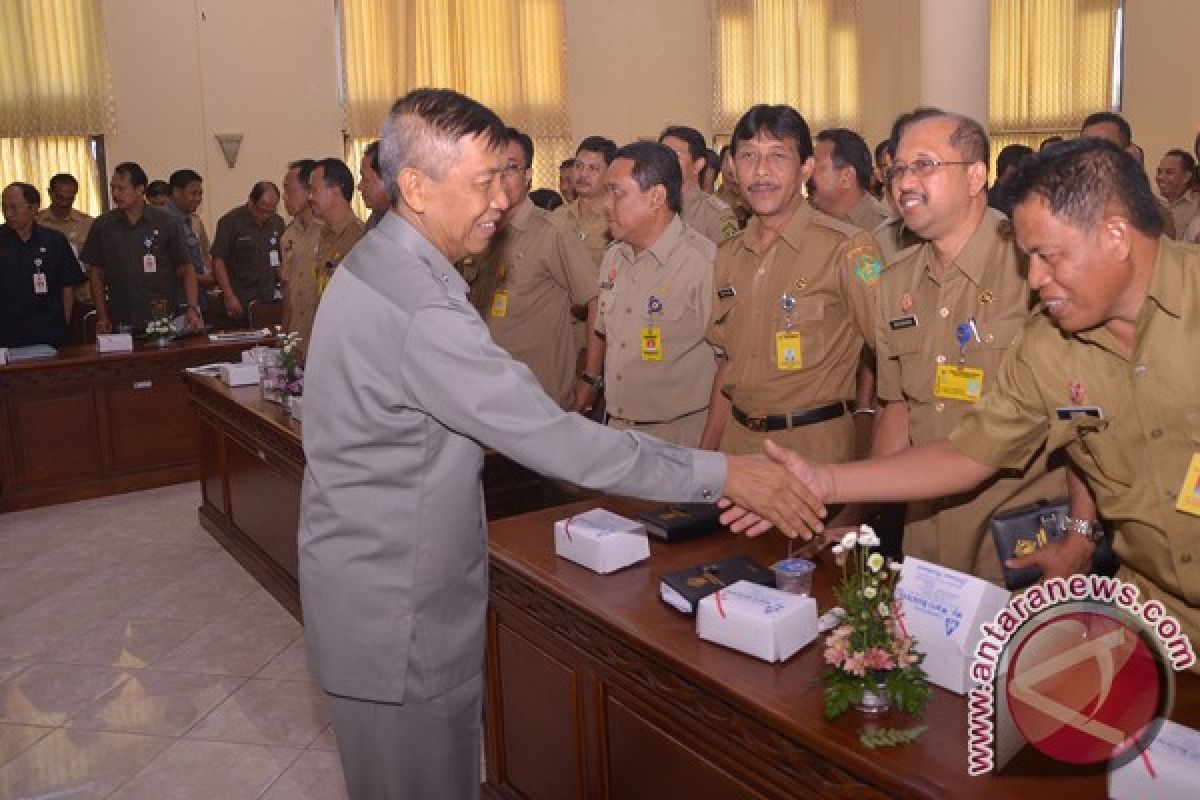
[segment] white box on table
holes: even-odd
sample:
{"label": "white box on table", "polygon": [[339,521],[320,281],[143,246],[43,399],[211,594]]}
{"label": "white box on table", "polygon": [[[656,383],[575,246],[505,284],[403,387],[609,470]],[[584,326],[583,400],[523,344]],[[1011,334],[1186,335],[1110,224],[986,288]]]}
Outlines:
{"label": "white box on table", "polygon": [[601,574],[607,574],[649,558],[649,547],[644,525],[603,509],[593,509],[568,519],[556,521],[555,526],[555,554]]}
{"label": "white box on table", "polygon": [[133,352],[133,339],[131,334],[127,333],[110,333],[108,334],[97,334],[96,339],[97,349],[99,353]]}
{"label": "white box on table", "polygon": [[697,633],[700,638],[729,647],[770,662],[783,662],[818,636],[816,602],[812,597],[792,594],[748,581],[739,581],[701,599],[697,611]]}
{"label": "white box on table", "polygon": [[232,387],[237,386],[258,385],[260,381],[260,374],[258,364],[248,363],[223,363],[219,365],[221,381]]}

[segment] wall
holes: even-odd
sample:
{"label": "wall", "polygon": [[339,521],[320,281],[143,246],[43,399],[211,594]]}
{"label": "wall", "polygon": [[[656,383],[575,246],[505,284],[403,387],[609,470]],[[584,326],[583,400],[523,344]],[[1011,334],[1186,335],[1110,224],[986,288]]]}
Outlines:
{"label": "wall", "polygon": [[1144,0],[1128,0],[1125,4],[1125,76],[1123,90],[1123,110],[1132,127],[1135,140],[1145,149],[1147,170],[1152,177],[1164,152],[1177,147],[1192,153],[1193,141],[1200,128],[1200,85],[1195,76],[1195,33],[1200,27],[1200,2],[1148,2]]}
{"label": "wall", "polygon": [[[105,0],[105,20],[118,122],[116,133],[106,138],[108,166],[130,159],[141,164],[153,181],[181,167],[195,168],[205,179],[205,199],[200,211],[212,234],[217,217],[245,200],[253,183],[261,179],[281,180],[288,161],[307,156],[342,156],[342,115],[337,103],[336,32],[332,0]],[[245,134],[235,169],[228,168],[214,133],[239,132]]]}

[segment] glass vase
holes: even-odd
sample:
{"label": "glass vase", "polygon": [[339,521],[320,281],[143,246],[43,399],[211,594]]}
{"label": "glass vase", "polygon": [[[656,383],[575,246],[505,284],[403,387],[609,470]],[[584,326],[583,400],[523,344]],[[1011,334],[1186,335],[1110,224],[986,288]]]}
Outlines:
{"label": "glass vase", "polygon": [[885,687],[885,678],[868,675],[864,680],[863,698],[854,704],[854,708],[861,713],[870,714],[880,714],[889,710],[891,706],[891,699]]}

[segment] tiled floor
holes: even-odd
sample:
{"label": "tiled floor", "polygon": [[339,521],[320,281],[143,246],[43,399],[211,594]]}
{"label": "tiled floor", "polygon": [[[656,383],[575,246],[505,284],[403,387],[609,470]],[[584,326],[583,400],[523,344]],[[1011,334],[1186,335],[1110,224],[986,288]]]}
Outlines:
{"label": "tiled floor", "polygon": [[300,626],[197,524],[198,489],[194,483],[149,491],[0,515],[0,800],[31,798],[189,800],[323,800],[346,797],[325,702],[307,672]]}

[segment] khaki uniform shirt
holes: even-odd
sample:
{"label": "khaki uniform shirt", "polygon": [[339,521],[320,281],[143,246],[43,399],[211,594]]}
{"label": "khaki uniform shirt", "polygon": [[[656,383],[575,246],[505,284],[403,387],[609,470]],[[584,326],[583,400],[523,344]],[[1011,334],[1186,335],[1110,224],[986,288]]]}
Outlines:
{"label": "khaki uniform shirt", "polygon": [[606,216],[602,213],[591,213],[584,210],[580,198],[556,209],[553,214],[568,221],[592,258],[596,270],[598,271],[603,260],[604,252],[611,242]]}
{"label": "khaki uniform shirt", "polygon": [[878,201],[865,191],[859,201],[849,210],[844,219],[864,231],[873,232],[887,219],[888,215],[881,207]]}
{"label": "khaki uniform shirt", "polygon": [[744,228],[753,212],[745,201],[738,187],[732,184],[723,183],[715,195],[732,209],[740,228]]}
{"label": "khaki uniform shirt", "polygon": [[[763,248],[761,222],[753,217],[743,234],[720,246],[716,261],[714,318],[707,337],[729,360],[722,389],[737,409],[751,416],[792,413],[854,398],[856,377],[863,345],[874,346],[874,289],[881,271],[879,249],[870,234],[815,210],[804,202],[769,247]],[[844,461],[853,456],[854,433],[849,414],[836,419],[770,434],[770,438],[797,448],[819,461]],[[760,452],[765,434],[753,433],[732,419],[726,423],[720,449],[726,452]],[[799,351],[789,363],[779,335],[799,333]],[[783,309],[785,295],[795,303],[790,312]]]}
{"label": "khaki uniform shirt", "polygon": [[735,215],[731,207],[721,199],[704,191],[698,187],[690,187],[683,190],[681,215],[683,222],[706,237],[716,245],[737,234],[740,229]]}
{"label": "khaki uniform shirt", "polygon": [[581,242],[567,225],[536,206],[526,198],[486,253],[477,260],[479,291],[488,301],[484,318],[495,342],[528,366],[549,396],[563,408],[573,408],[577,352],[571,328],[571,306],[587,304],[596,294],[595,268]]}
{"label": "khaki uniform shirt", "polygon": [[281,240],[283,261],[280,275],[283,292],[287,300],[290,316],[288,327],[302,337],[302,345],[306,347],[311,335],[318,297],[316,275],[316,251],[324,223],[315,218],[305,227],[299,218],[293,218],[286,227]]}
{"label": "khaki uniform shirt", "polygon": [[[44,227],[59,231],[65,235],[74,253],[78,257],[86,240],[93,221],[93,217],[77,210],[71,209],[67,218],[63,220],[56,217],[49,208],[38,211],[35,217],[35,221]],[[76,299],[91,303],[90,283],[86,281],[75,288]]]}
{"label": "khaki uniform shirt", "polygon": [[1200,193],[1193,189],[1188,189],[1180,197],[1173,201],[1163,200],[1172,218],[1176,235],[1170,238],[1182,238],[1192,221],[1200,211]]}
{"label": "khaki uniform shirt", "polygon": [[897,215],[886,219],[873,229],[873,234],[879,245],[885,264],[889,264],[896,260],[900,253],[906,249],[922,241],[915,233],[905,227],[902,216]]}
{"label": "khaki uniform shirt", "polygon": [[[940,397],[935,388],[938,367],[962,366],[983,371],[982,390],[984,397],[994,389],[1001,364],[1029,315],[1030,293],[1024,277],[1025,263],[1014,242],[1011,223],[999,211],[989,208],[963,250],[938,280],[934,273],[935,255],[929,242],[911,249],[884,270],[877,289],[877,395],[886,402],[907,404],[910,440],[915,446],[946,437],[977,401]],[[947,499],[909,503],[903,553],[1003,584],[1003,574],[988,524],[992,514],[1044,499],[1055,499],[1066,496],[1066,479],[1062,467],[1047,471],[1045,450],[1023,474],[1013,473],[989,482],[980,490]],[[980,342],[972,338],[961,352],[956,337],[956,326],[974,319]]]}
{"label": "khaki uniform shirt", "polygon": [[327,222],[321,227],[315,259],[315,264],[318,300],[337,267],[349,252],[365,233],[363,223],[352,213],[338,226]]}
{"label": "khaki uniform shirt", "polygon": [[[688,226],[677,215],[651,247],[635,256],[631,245],[621,242],[608,249],[602,269],[596,329],[606,340],[604,371],[607,412],[620,420],[641,423],[670,423],[708,408],[716,366],[715,351],[705,338],[713,306],[713,265],[717,247],[706,237]],[[648,344],[644,338],[646,333],[657,333]]]}
{"label": "khaki uniform shirt", "polygon": [[280,216],[274,213],[261,224],[256,223],[250,210],[245,204],[228,212],[219,219],[210,255],[224,261],[230,286],[247,312],[252,301],[269,302],[273,301],[277,269],[281,264],[280,242],[285,224]]}
{"label": "khaki uniform shirt", "polygon": [[[974,460],[1000,468],[1020,468],[1042,446],[1051,451],[1063,445],[1094,493],[1100,515],[1116,525],[1114,548],[1123,565],[1116,577],[1136,583],[1144,598],[1158,598],[1194,643],[1200,641],[1200,517],[1176,509],[1181,495],[1200,500],[1195,476],[1185,484],[1188,468],[1200,452],[1200,369],[1196,368],[1200,337],[1200,248],[1162,239],[1148,292],[1137,319],[1135,353],[1127,359],[1105,328],[1065,335],[1044,313],[1036,313],[1025,326],[1021,339],[999,370],[992,390],[949,436],[951,443]],[[1065,422],[1057,418],[1057,408],[1082,405],[1100,406],[1104,418],[1078,417]]]}
{"label": "khaki uniform shirt", "polygon": [[1158,205],[1160,216],[1163,222],[1163,235],[1171,239],[1179,239],[1184,229],[1177,228],[1175,224],[1175,218],[1171,209],[1164,200],[1156,197]]}

